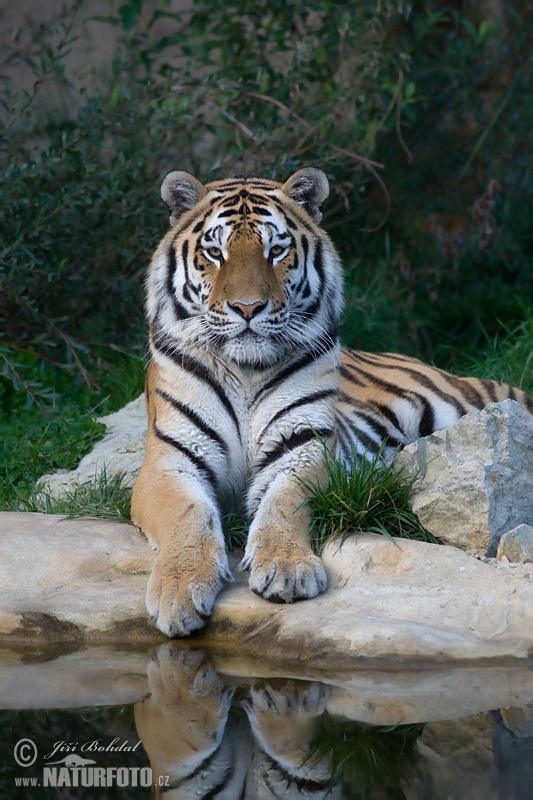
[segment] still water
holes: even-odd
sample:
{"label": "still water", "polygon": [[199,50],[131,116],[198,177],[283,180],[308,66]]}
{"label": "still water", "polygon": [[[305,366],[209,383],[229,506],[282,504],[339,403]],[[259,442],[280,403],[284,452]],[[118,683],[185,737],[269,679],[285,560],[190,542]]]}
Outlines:
{"label": "still water", "polygon": [[165,643],[146,652],[104,647],[44,655],[27,652],[0,652],[0,750],[0,798],[111,798],[148,797],[240,800],[346,798],[429,800],[533,800],[533,671],[525,667],[467,667],[435,672],[368,671],[302,676],[295,665],[247,663],[232,654],[210,653],[181,643]]}

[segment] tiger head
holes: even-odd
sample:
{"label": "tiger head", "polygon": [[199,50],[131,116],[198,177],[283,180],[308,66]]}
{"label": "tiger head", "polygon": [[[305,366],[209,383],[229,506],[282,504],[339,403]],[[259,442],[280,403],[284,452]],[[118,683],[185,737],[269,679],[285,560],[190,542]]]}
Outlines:
{"label": "tiger head", "polygon": [[161,196],[169,210],[171,227],[154,254],[148,280],[148,313],[152,335],[176,347],[201,348],[243,366],[265,367],[276,363],[304,345],[315,347],[319,352],[335,340],[342,304],[342,273],[338,257],[328,236],[319,226],[322,204],[330,193],[325,173],[315,168],[299,169],[285,184],[257,177],[237,176],[204,185],[186,171],[171,172],[162,183]]}

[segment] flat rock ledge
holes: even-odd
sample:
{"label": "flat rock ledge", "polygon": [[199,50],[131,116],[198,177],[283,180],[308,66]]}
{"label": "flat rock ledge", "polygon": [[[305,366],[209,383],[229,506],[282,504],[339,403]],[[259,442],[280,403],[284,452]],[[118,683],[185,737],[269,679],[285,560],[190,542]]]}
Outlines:
{"label": "flat rock ledge", "polygon": [[[241,575],[219,595],[213,616],[204,631],[188,640],[194,646],[245,654],[249,660],[292,661],[304,670],[363,669],[374,666],[386,669],[431,668],[447,665],[510,661],[526,663],[533,655],[533,581],[479,561],[456,548],[403,540],[392,540],[373,534],[358,534],[340,543],[329,543],[322,554],[329,575],[329,589],[322,597],[288,606],[271,604],[251,594]],[[144,538],[134,526],[94,519],[67,520],[55,515],[4,512],[0,514],[0,645],[17,653],[26,647],[39,645],[46,657],[91,645],[119,644],[127,648],[166,640],[147,620],[144,602],[145,586],[155,556]]]}

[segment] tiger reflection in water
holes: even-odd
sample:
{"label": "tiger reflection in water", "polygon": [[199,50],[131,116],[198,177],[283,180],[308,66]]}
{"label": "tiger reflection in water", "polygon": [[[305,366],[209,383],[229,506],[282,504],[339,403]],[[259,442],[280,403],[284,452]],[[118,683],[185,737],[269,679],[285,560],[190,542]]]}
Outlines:
{"label": "tiger reflection in water", "polygon": [[138,732],[151,763],[154,787],[152,796],[169,800],[270,800],[281,797],[290,800],[320,800],[326,796],[335,800],[340,798],[340,787],[331,789],[330,766],[327,761],[308,758],[309,745],[313,737],[316,719],[324,712],[327,698],[327,687],[317,683],[287,682],[281,690],[266,686],[250,689],[246,699],[239,708],[231,708],[235,688],[225,684],[201,651],[178,649],[171,644],[162,644],[149,664],[148,675],[150,695],[135,707],[135,719]]}

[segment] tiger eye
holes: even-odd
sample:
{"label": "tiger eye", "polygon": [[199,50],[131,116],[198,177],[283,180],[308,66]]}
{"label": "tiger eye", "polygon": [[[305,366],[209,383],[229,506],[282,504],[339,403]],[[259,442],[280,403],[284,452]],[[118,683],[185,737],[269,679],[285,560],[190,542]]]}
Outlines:
{"label": "tiger eye", "polygon": [[210,247],[205,250],[205,252],[213,258],[218,259],[221,257],[222,253],[221,249],[217,247]]}
{"label": "tiger eye", "polygon": [[275,245],[270,248],[270,255],[274,256],[274,257],[278,256],[282,254],[286,248],[280,245]]}

